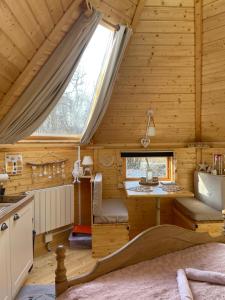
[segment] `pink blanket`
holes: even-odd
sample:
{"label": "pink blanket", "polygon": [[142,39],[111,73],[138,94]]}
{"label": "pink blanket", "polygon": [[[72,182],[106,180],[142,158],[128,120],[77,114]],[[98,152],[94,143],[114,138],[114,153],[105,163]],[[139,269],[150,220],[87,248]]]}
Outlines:
{"label": "pink blanket", "polygon": [[[144,300],[142,299],[151,300],[180,300],[176,278],[176,274],[178,269],[194,268],[218,272],[225,273],[225,245],[217,243],[211,243],[193,247],[180,251],[166,255],[112,272],[87,283],[71,288],[58,298],[61,299],[75,300],[82,299],[99,300]],[[213,285],[205,282],[189,281],[190,287],[195,300],[219,300],[225,299],[225,286],[217,285]]]}

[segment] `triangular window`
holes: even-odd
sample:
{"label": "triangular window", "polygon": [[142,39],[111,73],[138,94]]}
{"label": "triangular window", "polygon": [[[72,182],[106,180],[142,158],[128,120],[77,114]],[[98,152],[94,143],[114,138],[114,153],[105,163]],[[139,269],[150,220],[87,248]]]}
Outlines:
{"label": "triangular window", "polygon": [[109,61],[113,43],[114,31],[102,25],[98,25],[80,60],[77,68],[67,88],[58,103],[41,126],[36,131],[33,135],[38,136],[70,136],[81,137],[87,125],[99,95],[107,66]]}

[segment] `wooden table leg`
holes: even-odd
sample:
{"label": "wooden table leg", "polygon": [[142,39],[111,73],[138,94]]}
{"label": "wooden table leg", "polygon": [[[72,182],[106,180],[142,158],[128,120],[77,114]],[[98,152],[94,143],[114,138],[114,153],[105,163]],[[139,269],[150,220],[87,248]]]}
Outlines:
{"label": "wooden table leg", "polygon": [[160,225],[160,198],[156,198],[156,225]]}

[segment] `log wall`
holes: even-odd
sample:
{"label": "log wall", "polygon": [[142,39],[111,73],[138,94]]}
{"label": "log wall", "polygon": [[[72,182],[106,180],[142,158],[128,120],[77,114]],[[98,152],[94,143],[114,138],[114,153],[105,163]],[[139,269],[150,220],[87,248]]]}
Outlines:
{"label": "log wall", "polygon": [[203,79],[202,92],[203,90],[202,99],[202,136],[203,140],[215,142],[224,142],[225,136],[225,124],[224,120],[225,104],[224,98],[225,92],[225,18],[225,0],[204,0],[203,3],[203,73],[202,81]]}

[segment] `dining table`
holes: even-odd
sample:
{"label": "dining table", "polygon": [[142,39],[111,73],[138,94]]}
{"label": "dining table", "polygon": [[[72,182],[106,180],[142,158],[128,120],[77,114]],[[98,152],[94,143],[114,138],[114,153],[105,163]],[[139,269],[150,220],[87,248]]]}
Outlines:
{"label": "dining table", "polygon": [[[148,202],[154,201],[155,205],[155,221],[156,219],[155,225],[161,225],[160,214],[161,206],[161,202],[163,198],[171,199],[180,198],[190,198],[194,197],[193,192],[184,189],[180,186],[180,190],[174,191],[167,191],[165,186],[170,186],[162,183],[155,186],[142,185],[137,181],[124,181],[124,186],[126,197],[126,203],[128,207],[128,217],[129,223],[132,221],[130,217],[129,211],[131,211],[130,206],[134,205],[133,210],[136,215],[140,214],[140,218],[144,218],[143,213],[139,212],[141,210],[142,202],[144,205],[144,200]],[[134,199],[135,203],[130,200]],[[134,224],[129,224],[132,226]],[[136,226],[137,228],[137,223]]]}

